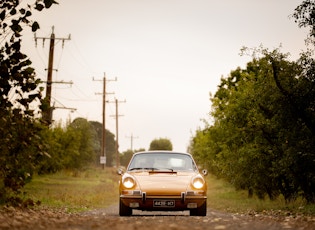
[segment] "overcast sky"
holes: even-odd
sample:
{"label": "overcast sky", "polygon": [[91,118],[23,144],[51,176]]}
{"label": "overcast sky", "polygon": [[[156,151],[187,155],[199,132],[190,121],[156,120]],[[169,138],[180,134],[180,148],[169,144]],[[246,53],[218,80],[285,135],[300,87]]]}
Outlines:
{"label": "overcast sky", "polygon": [[[112,102],[116,99],[127,103],[119,103],[119,137],[120,153],[131,148],[131,135],[135,136],[133,142],[133,149],[143,148],[148,149],[151,141],[156,138],[170,138],[175,151],[186,151],[190,139],[197,129],[204,127],[203,119],[210,121],[209,113],[211,109],[209,93],[215,93],[222,76],[227,77],[230,72],[238,67],[244,67],[251,57],[242,57],[238,54],[243,46],[254,47],[263,46],[270,49],[281,47],[282,52],[291,52],[291,60],[296,60],[301,50],[305,49],[304,41],[307,32],[299,28],[290,16],[302,0],[151,0],[59,0],[60,5],[55,5],[50,9],[34,15],[34,19],[40,23],[41,29],[37,31],[37,36],[50,38],[53,25],[56,38],[67,38],[71,33],[71,41],[65,41],[63,49],[61,40],[56,40],[54,58],[54,68],[53,81],[73,82],[73,86],[66,84],[53,84],[52,101],[58,107],[77,108],[75,112],[65,109],[56,109],[53,114],[55,120],[65,123],[67,119],[82,117],[92,121],[102,122],[102,96],[96,93],[102,93],[103,87],[102,82],[92,80],[102,80],[105,72],[107,80],[117,79],[117,81],[107,81],[107,92],[116,94],[108,94],[107,99]],[[26,33],[24,37],[24,50],[31,59],[39,77],[47,81],[47,73],[49,46],[49,39],[37,41],[36,48],[33,33]],[[106,128],[115,134],[115,103],[108,103],[106,108]],[[23,3],[34,1],[24,0]]]}

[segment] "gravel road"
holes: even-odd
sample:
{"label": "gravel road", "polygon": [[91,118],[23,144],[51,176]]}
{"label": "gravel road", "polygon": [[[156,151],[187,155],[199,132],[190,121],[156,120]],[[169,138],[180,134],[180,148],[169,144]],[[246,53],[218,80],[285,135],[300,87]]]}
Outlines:
{"label": "gravel road", "polygon": [[129,217],[120,217],[118,214],[118,205],[114,205],[104,209],[99,209],[78,214],[66,214],[65,211],[57,210],[46,210],[41,208],[40,210],[17,210],[13,208],[7,208],[0,211],[0,229],[23,229],[30,230],[43,229],[47,230],[54,229],[59,229],[80,230],[87,229],[96,230],[100,229],[121,230],[140,230],[144,229],[157,230],[168,230],[227,229],[245,229],[243,230],[262,229],[274,230],[283,229],[315,229],[315,217],[303,216],[296,216],[288,215],[286,216],[274,214],[233,214],[216,211],[208,208],[208,214],[204,217],[191,217],[188,212],[148,212],[134,211],[133,216]]}

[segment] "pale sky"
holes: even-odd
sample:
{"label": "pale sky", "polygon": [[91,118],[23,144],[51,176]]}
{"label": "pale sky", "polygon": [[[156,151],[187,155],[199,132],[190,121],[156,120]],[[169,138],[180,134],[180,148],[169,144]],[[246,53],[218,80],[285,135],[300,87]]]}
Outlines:
{"label": "pale sky", "polygon": [[[214,94],[222,76],[227,77],[230,72],[239,66],[244,67],[251,58],[239,56],[242,46],[253,47],[263,46],[272,50],[282,45],[281,52],[291,52],[291,60],[296,60],[300,52],[305,49],[306,31],[299,28],[290,16],[302,0],[133,0],[59,0],[59,5],[55,5],[50,9],[34,15],[34,19],[40,23],[41,29],[37,31],[37,36],[50,38],[53,25],[56,38],[67,38],[71,33],[71,41],[65,41],[63,49],[61,41],[55,41],[54,66],[53,81],[73,82],[72,86],[65,84],[54,84],[52,90],[52,101],[58,107],[77,108],[75,112],[65,109],[56,109],[53,114],[55,120],[65,123],[67,119],[82,117],[92,121],[102,122],[102,96],[96,93],[102,93],[103,85],[101,81],[93,81],[93,77],[98,80],[102,80],[105,72],[108,80],[118,79],[107,83],[107,93],[113,93],[106,96],[110,102],[116,99],[127,103],[120,103],[118,109],[120,115],[119,120],[119,151],[123,152],[131,148],[131,135],[133,135],[133,149],[143,148],[148,149],[151,141],[156,138],[169,138],[175,151],[186,151],[189,141],[197,129],[204,127],[203,119],[210,121],[209,113],[211,109],[210,93]],[[44,47],[42,40],[38,40],[36,48],[33,34],[29,32],[23,37],[24,51],[31,59],[39,77],[45,81],[47,77],[49,39],[45,40]],[[107,103],[106,116],[106,128],[115,134],[115,103]],[[24,0],[23,3],[34,1]]]}

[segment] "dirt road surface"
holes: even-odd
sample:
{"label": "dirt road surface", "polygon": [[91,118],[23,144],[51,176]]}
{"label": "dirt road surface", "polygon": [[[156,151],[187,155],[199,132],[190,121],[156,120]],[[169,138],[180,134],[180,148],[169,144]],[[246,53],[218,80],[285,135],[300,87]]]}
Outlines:
{"label": "dirt road surface", "polygon": [[302,230],[315,229],[315,217],[309,216],[277,215],[277,213],[270,214],[257,214],[253,213],[245,214],[234,214],[221,212],[209,209],[206,217],[193,217],[189,216],[189,212],[148,212],[134,211],[133,216],[127,217],[120,217],[118,214],[118,205],[114,205],[107,208],[90,211],[78,214],[68,214],[64,211],[56,210],[46,210],[41,208],[40,210],[19,210],[12,208],[6,208],[0,211],[0,229],[23,229],[30,230],[43,229],[47,230],[54,229],[85,230],[83,229],[94,230],[104,229],[115,230],[144,230],[148,229],[153,230],[202,230],[213,229],[217,230],[224,229],[230,229],[237,230],[241,229],[248,230],[258,229],[259,230],[298,229]]}

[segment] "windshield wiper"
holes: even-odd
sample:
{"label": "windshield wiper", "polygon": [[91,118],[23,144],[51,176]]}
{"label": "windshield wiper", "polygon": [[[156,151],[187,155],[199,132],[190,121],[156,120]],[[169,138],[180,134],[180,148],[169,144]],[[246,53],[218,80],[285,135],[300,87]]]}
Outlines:
{"label": "windshield wiper", "polygon": [[136,168],[132,168],[128,170],[130,171],[137,170],[143,170],[145,168],[141,168],[140,167]]}
{"label": "windshield wiper", "polygon": [[174,169],[170,168],[161,168],[145,167],[143,168],[139,167],[135,167],[137,168],[133,168],[129,169],[129,171],[140,170],[147,170],[156,172],[160,172],[169,171],[174,172]]}
{"label": "windshield wiper", "polygon": [[145,167],[135,167],[137,168],[133,168],[129,169],[129,171],[138,170],[148,170],[155,171],[159,169],[155,168],[149,167],[151,168]]}
{"label": "windshield wiper", "polygon": [[143,169],[153,171],[159,170],[156,168],[151,167],[147,167]]}

